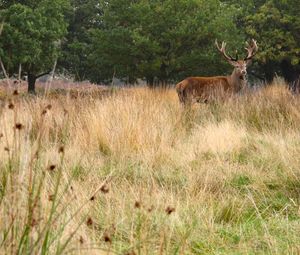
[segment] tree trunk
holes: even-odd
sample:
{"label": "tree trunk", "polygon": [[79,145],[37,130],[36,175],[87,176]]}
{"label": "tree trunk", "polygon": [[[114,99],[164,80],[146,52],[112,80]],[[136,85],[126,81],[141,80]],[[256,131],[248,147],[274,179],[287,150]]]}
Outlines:
{"label": "tree trunk", "polygon": [[166,87],[166,82],[168,78],[168,76],[167,65],[163,62],[160,67],[160,76],[159,78],[160,82],[159,86],[163,88]]}
{"label": "tree trunk", "polygon": [[154,77],[147,77],[146,79],[147,85],[149,88],[153,88],[154,86]]}
{"label": "tree trunk", "polygon": [[265,78],[268,83],[271,83],[273,81],[275,74],[276,67],[274,63],[270,61],[267,61],[264,66],[264,70]]}
{"label": "tree trunk", "polygon": [[28,93],[31,94],[35,94],[35,86],[36,80],[36,78],[37,80],[36,75],[29,73],[28,76]]}

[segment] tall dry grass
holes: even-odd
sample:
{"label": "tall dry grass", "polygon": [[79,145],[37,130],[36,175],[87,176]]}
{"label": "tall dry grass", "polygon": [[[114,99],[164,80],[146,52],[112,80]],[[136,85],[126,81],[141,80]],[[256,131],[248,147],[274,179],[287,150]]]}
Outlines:
{"label": "tall dry grass", "polygon": [[4,254],[300,254],[300,228],[299,206],[300,192],[300,132],[300,99],[292,94],[280,83],[260,90],[206,105],[196,105],[187,110],[181,107],[173,90],[151,90],[144,88],[134,88],[115,91],[104,97],[92,93],[75,99],[67,95],[33,98],[21,95],[8,96],[0,105],[0,211],[0,252]]}

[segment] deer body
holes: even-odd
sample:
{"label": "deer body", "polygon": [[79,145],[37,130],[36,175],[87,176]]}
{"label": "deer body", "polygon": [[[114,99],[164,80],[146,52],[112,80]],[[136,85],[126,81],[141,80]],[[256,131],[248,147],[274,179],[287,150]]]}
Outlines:
{"label": "deer body", "polygon": [[248,54],[244,60],[240,60],[236,57],[235,59],[229,56],[225,52],[225,47],[226,45],[223,41],[221,49],[218,45],[216,41],[216,44],[218,49],[229,63],[235,67],[231,75],[227,76],[203,77],[190,77],[180,82],[176,85],[176,89],[180,102],[184,104],[196,102],[206,102],[215,97],[225,94],[232,94],[238,92],[246,86],[247,82],[246,83],[247,66],[257,50],[256,41],[252,40],[252,47],[247,48]]}

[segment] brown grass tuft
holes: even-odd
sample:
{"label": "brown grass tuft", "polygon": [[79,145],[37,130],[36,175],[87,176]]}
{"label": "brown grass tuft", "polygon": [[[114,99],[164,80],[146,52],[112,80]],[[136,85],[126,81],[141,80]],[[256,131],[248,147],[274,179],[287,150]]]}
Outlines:
{"label": "brown grass tuft", "polygon": [[0,254],[69,254],[200,254],[297,254],[299,239],[300,135],[300,97],[292,94],[279,79],[270,86],[220,101],[194,105],[188,111],[180,105],[174,89],[158,90],[145,88],[107,89],[95,87],[88,89],[65,90],[57,85],[55,92],[50,91],[48,96],[26,97],[22,85],[18,85],[19,97],[3,97],[4,103],[0,105],[1,138],[0,143]]}

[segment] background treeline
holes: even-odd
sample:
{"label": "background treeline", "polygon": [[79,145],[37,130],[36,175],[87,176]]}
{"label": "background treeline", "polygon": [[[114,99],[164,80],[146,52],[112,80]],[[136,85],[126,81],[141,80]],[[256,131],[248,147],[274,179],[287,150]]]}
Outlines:
{"label": "background treeline", "polygon": [[145,79],[150,86],[172,83],[191,75],[214,75],[228,72],[231,68],[220,57],[214,46],[215,39],[228,41],[228,49],[233,55],[238,48],[241,57],[245,55],[244,42],[250,38],[255,38],[259,44],[259,52],[250,70],[254,77],[270,82],[276,74],[282,76],[290,83],[298,79],[300,72],[300,9],[299,0],[148,0],[14,0],[1,0],[0,5],[0,20],[4,25],[0,40],[0,58],[9,76],[21,72],[28,77],[30,91],[34,91],[35,80],[41,75],[52,70],[57,61],[57,70],[73,75],[76,80],[88,80],[98,83],[109,83],[114,76],[132,85],[137,79]]}

